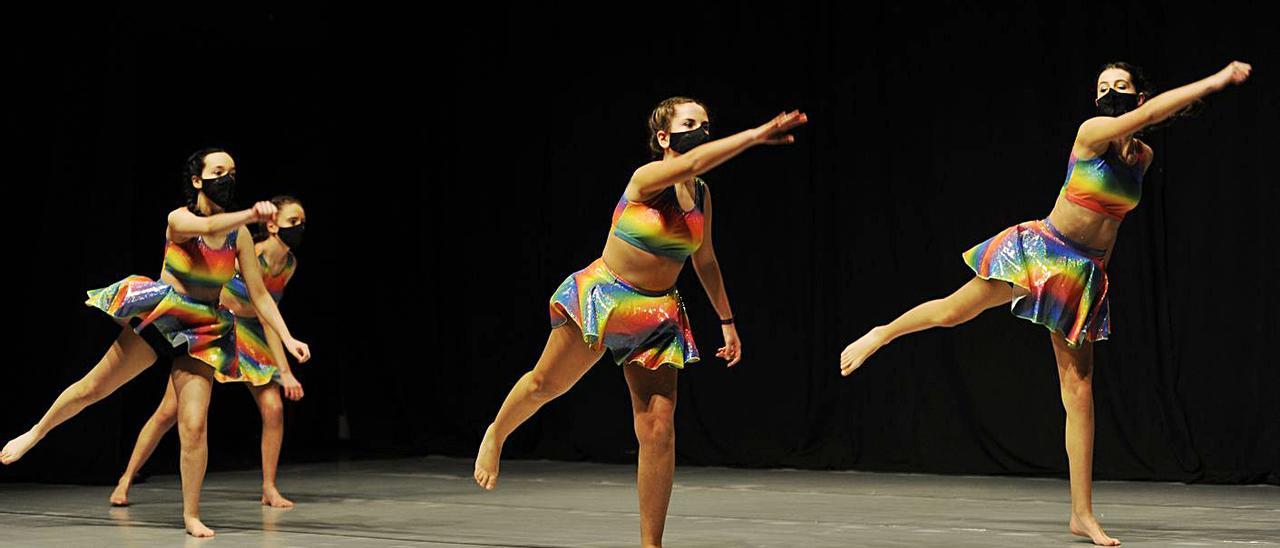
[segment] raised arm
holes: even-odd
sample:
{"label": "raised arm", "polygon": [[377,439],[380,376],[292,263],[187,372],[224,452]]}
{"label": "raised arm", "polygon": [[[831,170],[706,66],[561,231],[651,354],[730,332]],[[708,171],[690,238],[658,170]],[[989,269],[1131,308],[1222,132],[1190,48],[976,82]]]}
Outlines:
{"label": "raised arm", "polygon": [[1249,76],[1252,66],[1238,61],[1232,63],[1214,75],[1192,83],[1167,91],[1147,100],[1135,109],[1117,117],[1100,116],[1089,119],[1080,126],[1076,140],[1079,147],[1099,152],[1105,149],[1108,142],[1122,136],[1132,134],[1143,128],[1163,121],[1202,97],[1221,90],[1228,85],[1243,83]]}
{"label": "raised arm", "polygon": [[247,286],[251,301],[261,319],[279,335],[284,345],[297,359],[300,364],[309,360],[309,350],[306,344],[293,338],[277,308],[276,304],[263,284],[261,270],[255,253],[252,239],[246,231],[241,231],[237,238],[237,247],[238,261],[242,276]]}
{"label": "raised arm", "polygon": [[764,125],[700,145],[677,157],[648,163],[634,172],[627,189],[627,195],[641,199],[646,198],[668,187],[709,171],[751,147],[760,144],[788,144],[794,142],[794,137],[786,133],[792,129],[807,122],[807,116],[799,111],[783,113]]}
{"label": "raised arm", "polygon": [[171,241],[181,242],[197,236],[208,236],[226,232],[238,226],[273,219],[276,207],[270,202],[259,202],[252,208],[236,212],[220,213],[208,216],[199,216],[192,212],[186,207],[176,209],[168,215],[168,236]]}

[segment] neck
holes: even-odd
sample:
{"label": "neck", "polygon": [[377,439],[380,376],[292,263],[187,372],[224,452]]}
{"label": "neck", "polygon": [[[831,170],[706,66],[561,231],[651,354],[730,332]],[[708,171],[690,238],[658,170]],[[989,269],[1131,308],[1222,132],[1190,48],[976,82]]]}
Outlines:
{"label": "neck", "polygon": [[201,214],[206,216],[223,212],[222,208],[217,206],[202,193],[200,193],[197,197],[195,209]]}

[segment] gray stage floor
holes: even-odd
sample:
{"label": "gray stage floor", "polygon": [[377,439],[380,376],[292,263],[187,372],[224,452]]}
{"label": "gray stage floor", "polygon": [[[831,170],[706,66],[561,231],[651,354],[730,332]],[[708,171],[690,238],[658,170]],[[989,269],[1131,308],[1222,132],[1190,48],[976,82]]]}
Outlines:
{"label": "gray stage floor", "polygon": [[[219,546],[391,547],[396,546],[537,546],[624,547],[639,543],[633,467],[576,463],[513,461],[505,463],[497,491],[481,493],[470,480],[470,460],[431,458],[382,461],[339,462],[285,467],[280,474],[282,487],[299,505],[287,511],[258,506],[259,478],[256,470],[210,474],[204,489],[204,521],[219,533],[214,539],[195,540],[181,532],[179,485],[176,476],[157,476],[134,488],[127,510],[107,506],[108,487],[0,484],[0,546]],[[671,547],[968,546],[1083,546],[1086,541],[1067,534],[1068,496],[1065,480],[680,467],[677,476],[665,542]],[[1158,483],[1097,482],[1095,498],[1104,525],[1127,546],[1280,546],[1280,488],[1272,486],[1211,486]]]}

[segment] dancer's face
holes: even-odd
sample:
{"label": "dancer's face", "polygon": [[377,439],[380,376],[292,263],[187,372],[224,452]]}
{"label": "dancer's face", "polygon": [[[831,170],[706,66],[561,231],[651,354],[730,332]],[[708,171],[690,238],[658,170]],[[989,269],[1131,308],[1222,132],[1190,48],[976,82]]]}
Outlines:
{"label": "dancer's face", "polygon": [[229,154],[222,152],[215,152],[205,156],[204,161],[204,168],[200,178],[192,177],[193,184],[197,189],[201,188],[202,183],[201,178],[206,179],[211,179],[219,177],[229,173],[236,174],[236,167],[234,161]]}
{"label": "dancer's face", "polygon": [[306,221],[306,216],[305,211],[301,205],[296,203],[289,203],[278,209],[275,220],[267,222],[267,228],[270,233],[274,234],[278,232],[280,228],[288,228],[304,224]]}
{"label": "dancer's face", "polygon": [[670,147],[670,134],[689,131],[700,128],[704,124],[709,123],[709,116],[702,106],[696,103],[683,103],[675,107],[675,111],[667,131],[658,131],[657,136],[660,145],[664,148]]}
{"label": "dancer's face", "polygon": [[[1111,92],[1116,92],[1128,94],[1135,94],[1139,91],[1133,86],[1130,73],[1124,69],[1116,68],[1109,68],[1098,75],[1095,102],[1105,94]],[[1138,94],[1138,104],[1141,105],[1145,100],[1145,94]]]}

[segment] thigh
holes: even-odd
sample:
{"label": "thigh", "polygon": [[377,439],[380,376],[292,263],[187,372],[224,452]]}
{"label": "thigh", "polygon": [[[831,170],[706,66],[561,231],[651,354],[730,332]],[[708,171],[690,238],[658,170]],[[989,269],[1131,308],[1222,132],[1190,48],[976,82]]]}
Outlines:
{"label": "thigh", "polygon": [[1088,341],[1083,342],[1080,346],[1073,348],[1068,345],[1065,339],[1061,334],[1054,332],[1051,337],[1060,378],[1063,382],[1083,380],[1091,380],[1093,363],[1093,343]]}
{"label": "thigh", "polygon": [[562,326],[552,329],[543,352],[534,368],[534,374],[549,382],[556,384],[572,385],[594,365],[604,353],[605,348],[594,349],[585,342],[580,329],[572,320]]}
{"label": "thigh", "polygon": [[638,415],[655,413],[673,417],[676,403],[677,381],[677,370],[673,368],[664,366],[656,370],[650,370],[643,367],[628,364],[624,369],[624,375],[630,392],[633,414]]}
{"label": "thigh", "polygon": [[282,405],[281,391],[278,384],[273,381],[260,386],[255,386],[245,382],[246,387],[250,392],[260,410],[264,411]]}
{"label": "thigh", "polygon": [[1001,280],[981,278],[975,275],[971,280],[946,298],[959,309],[980,311],[1009,303],[1016,297],[1028,294],[1026,290],[1020,287]]}
{"label": "thigh", "polygon": [[188,356],[182,356],[174,360],[171,372],[171,380],[175,392],[180,420],[190,420],[195,417],[201,418],[205,415],[211,398],[213,379],[213,369],[208,365]]}
{"label": "thigh", "polygon": [[96,391],[104,396],[113,392],[125,383],[132,379],[156,361],[156,354],[146,342],[126,326],[101,359],[82,379],[94,387]]}

